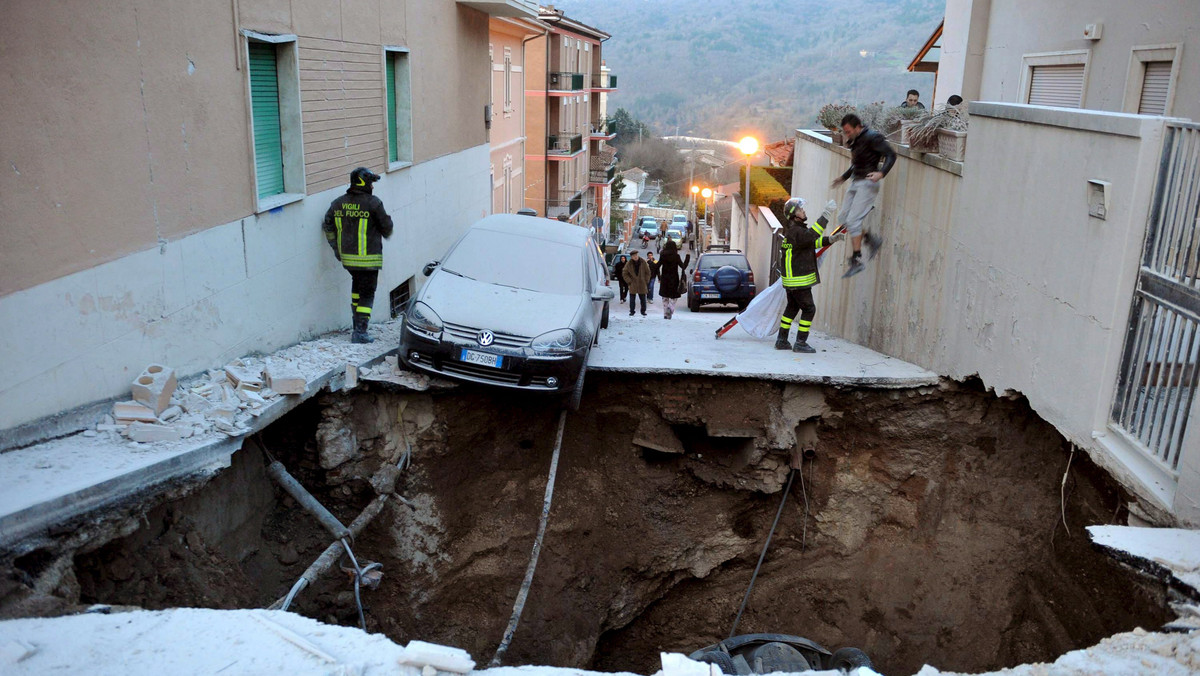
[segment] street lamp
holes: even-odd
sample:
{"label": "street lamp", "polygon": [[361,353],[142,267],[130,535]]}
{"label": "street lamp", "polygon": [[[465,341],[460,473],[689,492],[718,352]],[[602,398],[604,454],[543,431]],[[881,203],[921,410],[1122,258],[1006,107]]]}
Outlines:
{"label": "street lamp", "polygon": [[694,222],[696,215],[696,195],[699,193],[700,189],[697,185],[692,185],[690,191],[692,195],[691,202],[691,208],[690,219]]}
{"label": "street lamp", "polygon": [[[739,141],[738,146],[741,151],[746,157],[745,188],[744,194],[745,208],[745,219],[744,232],[745,238],[748,243],[748,236],[750,220],[750,183],[751,159],[753,155],[757,153],[759,146],[758,142],[753,136],[746,136]],[[744,248],[747,242],[743,242]]]}

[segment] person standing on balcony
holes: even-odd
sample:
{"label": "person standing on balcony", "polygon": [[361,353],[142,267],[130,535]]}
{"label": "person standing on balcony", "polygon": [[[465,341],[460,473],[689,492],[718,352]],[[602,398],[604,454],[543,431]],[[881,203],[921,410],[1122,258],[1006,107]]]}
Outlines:
{"label": "person standing on balcony", "polygon": [[[813,353],[817,350],[806,342],[816,310],[811,288],[820,282],[817,264],[816,250],[826,245],[842,241],[846,235],[839,232],[827,237],[823,235],[824,229],[818,222],[808,227],[804,198],[794,197],[785,202],[784,213],[786,218],[781,245],[782,255],[782,285],[786,292],[787,303],[781,318],[775,349],[804,353]],[[797,330],[797,338],[793,347],[788,341],[788,335],[794,325]]]}
{"label": "person standing on balcony", "polygon": [[920,95],[918,90],[910,89],[906,95],[906,100],[900,104],[900,108],[912,108],[925,109],[925,105],[919,101]]}
{"label": "person standing on balcony", "polygon": [[380,199],[372,194],[373,183],[381,177],[362,166],[351,171],[349,188],[345,194],[333,200],[323,219],[323,231],[338,260],[351,275],[352,343],[369,343],[374,341],[367,335],[379,273],[383,260],[383,239],[390,238],[393,231],[393,224]]}
{"label": "person standing on balcony", "polygon": [[650,279],[650,270],[648,265],[645,261],[640,259],[638,250],[630,252],[630,258],[623,269],[622,274],[629,290],[629,303],[630,307],[629,316],[633,317],[639,297],[641,301],[641,315],[646,316],[646,296]]}
{"label": "person standing on balcony", "polygon": [[870,249],[870,255],[873,260],[882,244],[882,237],[863,230],[864,221],[873,209],[880,189],[880,183],[895,164],[897,154],[881,133],[864,126],[858,115],[848,114],[841,121],[842,130],[848,140],[851,153],[851,166],[839,177],[832,182],[831,187],[836,188],[847,180],[852,179],[845,196],[839,218],[841,225],[850,233],[853,250],[844,278],[859,274],[865,267],[861,260],[861,245],[865,241]]}

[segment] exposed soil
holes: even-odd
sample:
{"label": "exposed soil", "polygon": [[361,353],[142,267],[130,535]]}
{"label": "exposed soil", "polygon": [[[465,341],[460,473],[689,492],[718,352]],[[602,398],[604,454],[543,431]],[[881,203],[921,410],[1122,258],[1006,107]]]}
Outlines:
{"label": "exposed soil", "polygon": [[[506,661],[653,673],[661,650],[690,652],[727,636],[788,478],[788,454],[816,430],[815,457],[797,477],[739,633],[765,631],[803,635],[829,647],[862,647],[885,673],[912,673],[924,664],[971,672],[1048,659],[1136,626],[1155,628],[1170,618],[1161,585],[1137,577],[1092,549],[1083,528],[1112,521],[1122,500],[1110,479],[1077,452],[1065,487],[1065,531],[1059,489],[1071,448],[1023,402],[956,385],[900,391],[859,391],[704,378],[642,378],[591,373],[582,411],[569,416],[551,519],[530,599]],[[503,633],[537,527],[557,412],[548,402],[485,390],[463,389],[436,395],[372,391],[327,397],[299,408],[264,434],[267,447],[346,524],[375,495],[369,479],[410,442],[415,458],[399,489],[417,508],[389,507],[356,541],[358,558],[385,564],[381,588],[365,593],[369,629],[403,642],[416,638],[462,646],[485,664]],[[329,542],[309,517],[269,483],[258,452],[243,451],[235,464],[201,492],[153,509],[136,532],[74,557],[75,585],[53,589],[69,603],[99,602],[157,608],[179,605],[238,607],[266,605],[281,595]],[[301,595],[293,609],[324,620],[356,625],[353,597],[344,577],[333,574]],[[36,576],[36,557],[30,554],[6,584]]]}

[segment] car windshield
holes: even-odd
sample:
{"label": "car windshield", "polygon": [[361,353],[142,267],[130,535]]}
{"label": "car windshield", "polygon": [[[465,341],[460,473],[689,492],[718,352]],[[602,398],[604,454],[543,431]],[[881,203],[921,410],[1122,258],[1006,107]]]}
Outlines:
{"label": "car windshield", "polygon": [[535,238],[526,238],[513,234],[479,229],[470,231],[453,250],[440,267],[447,272],[483,282],[544,293],[571,295],[581,293],[583,280],[582,257],[578,248],[568,245]]}
{"label": "car windshield", "polygon": [[726,266],[732,266],[741,269],[746,269],[747,267],[745,256],[740,254],[706,254],[701,257],[699,264],[699,269],[714,269]]}

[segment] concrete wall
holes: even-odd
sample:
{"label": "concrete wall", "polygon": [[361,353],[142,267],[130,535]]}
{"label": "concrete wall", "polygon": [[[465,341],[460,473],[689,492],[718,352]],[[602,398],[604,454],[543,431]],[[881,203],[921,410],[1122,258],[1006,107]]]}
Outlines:
{"label": "concrete wall", "polygon": [[[982,54],[982,64],[967,63],[964,92],[974,91],[971,78],[978,69],[978,99],[988,101],[1020,102],[1024,54],[1090,49],[1084,108],[1125,112],[1125,93],[1129,78],[1131,51],[1135,46],[1182,44],[1173,108],[1169,115],[1200,120],[1200,5],[1194,0],[1092,0],[1088,2],[1063,2],[1056,0],[1012,0],[1004,2],[987,2],[986,41],[972,45],[967,56]],[[968,7],[986,0],[948,0],[946,31],[967,25],[977,29],[970,36],[975,39],[983,14]],[[1082,37],[1085,24],[1103,23],[1102,39],[1094,41]],[[943,58],[955,62],[964,55],[955,53],[952,48]],[[939,84],[939,99],[955,93]]]}
{"label": "concrete wall", "polygon": [[[484,117],[488,94],[488,16],[448,0],[240,0],[232,4],[134,0],[105,3],[72,2],[55,4],[9,1],[0,31],[0,98],[17,104],[0,117],[0,151],[7,167],[0,175],[0,207],[6,218],[0,241],[0,430],[127,391],[130,378],[150,361],[166,362],[185,376],[248,352],[270,350],[349,323],[348,278],[329,252],[319,225],[330,200],[346,187],[349,169],[364,164],[385,176],[375,188],[396,221],[376,299],[377,317],[388,318],[387,293],[444,251],[469,224],[489,211],[488,164]],[[257,214],[243,30],[296,35],[307,198]],[[412,95],[413,165],[387,163],[383,70],[384,46],[409,49]]]}
{"label": "concrete wall", "polygon": [[[400,0],[395,2],[242,0],[232,4],[188,2],[184,0],[44,3],[16,0],[5,3],[5,21],[0,23],[0,62],[8,76],[0,79],[0,99],[18,103],[0,117],[0,147],[7,170],[0,172],[0,208],[12,226],[0,230],[0,297],[255,213],[244,48],[238,29],[298,35],[307,186],[310,195],[344,183],[350,169],[362,163],[382,172],[386,165],[381,45],[411,48],[415,162],[452,154],[484,143],[483,108],[487,101],[487,16],[447,0]],[[378,77],[378,89],[347,91],[340,84]],[[359,111],[351,124],[347,110]]]}
{"label": "concrete wall", "polygon": [[[1107,428],[1165,124],[1161,118],[983,103],[974,105],[965,166],[900,149],[901,157],[886,179],[868,226],[886,237],[884,249],[861,276],[842,281],[847,247],[835,247],[821,268],[823,282],[816,291],[818,328],[958,379],[977,374],[989,387],[1023,393],[1036,411],[1155,506],[1182,515],[1177,505],[1200,497],[1200,473],[1176,480],[1155,469],[1140,452],[1121,446]],[[793,192],[820,204],[830,197],[841,201],[845,189],[831,190],[828,183],[849,165],[848,154],[818,134],[799,132]],[[1111,203],[1107,221],[1088,216],[1086,188],[1088,178],[1111,182]],[[1195,467],[1198,446],[1193,445],[1188,466]]]}

